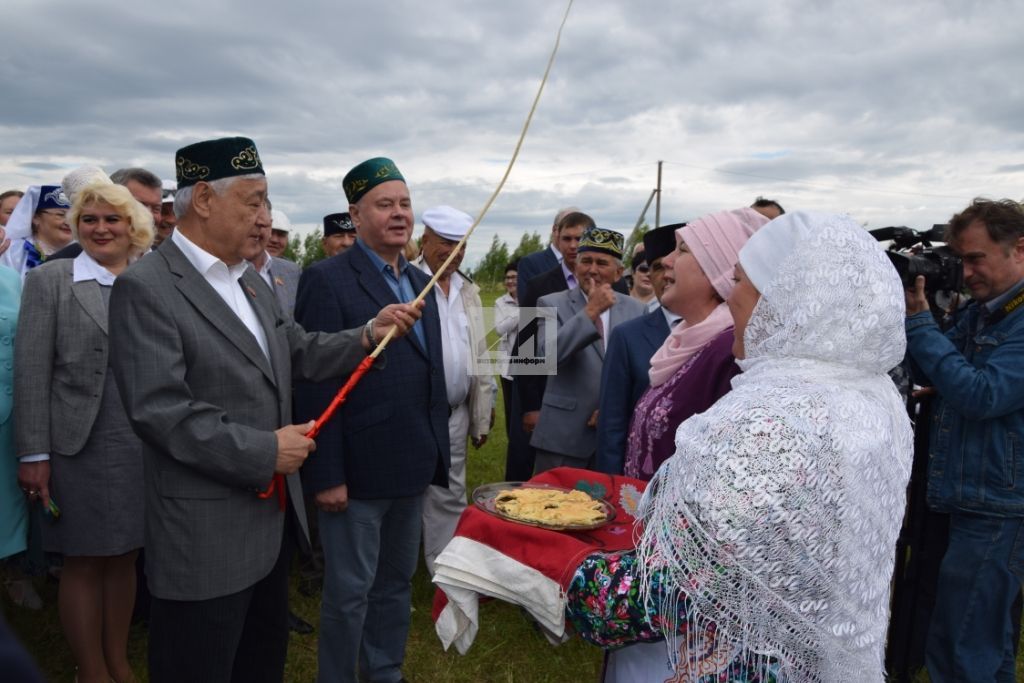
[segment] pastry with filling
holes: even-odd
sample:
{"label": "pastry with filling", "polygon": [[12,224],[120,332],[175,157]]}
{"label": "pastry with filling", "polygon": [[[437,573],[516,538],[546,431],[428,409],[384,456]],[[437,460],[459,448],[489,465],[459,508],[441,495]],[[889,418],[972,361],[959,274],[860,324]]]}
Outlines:
{"label": "pastry with filling", "polygon": [[553,489],[524,487],[522,488],[499,491],[495,498],[495,508],[504,515],[513,519],[553,526],[574,526],[600,523],[608,517],[603,504],[586,493],[578,490],[566,491]]}

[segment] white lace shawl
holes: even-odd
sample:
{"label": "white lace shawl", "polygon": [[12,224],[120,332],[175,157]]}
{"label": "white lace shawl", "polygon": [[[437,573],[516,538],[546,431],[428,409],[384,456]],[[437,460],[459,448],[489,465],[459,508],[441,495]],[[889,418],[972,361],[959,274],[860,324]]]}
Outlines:
{"label": "white lace shawl", "polygon": [[742,655],[761,667],[774,658],[785,682],[881,681],[895,545],[903,516],[912,456],[912,432],[906,412],[887,373],[904,355],[904,298],[900,282],[882,250],[863,229],[845,216],[826,216],[816,234],[787,258],[759,300],[746,329],[744,372],[733,380],[733,390],[706,412],[688,419],[677,429],[677,453],[657,471],[642,505],[645,528],[640,544],[643,595],[650,600],[651,570],[662,570],[665,584],[689,597],[688,635],[682,643],[673,626],[677,593],[662,602],[670,655],[682,681],[695,680],[703,672],[691,658],[708,644],[700,637],[710,622],[717,625],[720,662]]}

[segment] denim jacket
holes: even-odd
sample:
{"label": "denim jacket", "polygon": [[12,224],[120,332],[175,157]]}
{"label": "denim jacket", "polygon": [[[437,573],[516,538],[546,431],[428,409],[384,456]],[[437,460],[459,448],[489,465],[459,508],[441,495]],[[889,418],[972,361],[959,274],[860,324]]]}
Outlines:
{"label": "denim jacket", "polygon": [[1024,455],[1021,442],[1024,437],[1024,306],[1014,310],[1004,318],[975,332],[980,306],[972,302],[955,326],[944,335],[927,311],[906,319],[908,350],[916,382],[936,387],[938,393],[930,428],[927,498],[931,508],[943,512],[972,512],[997,516],[1024,516]]}

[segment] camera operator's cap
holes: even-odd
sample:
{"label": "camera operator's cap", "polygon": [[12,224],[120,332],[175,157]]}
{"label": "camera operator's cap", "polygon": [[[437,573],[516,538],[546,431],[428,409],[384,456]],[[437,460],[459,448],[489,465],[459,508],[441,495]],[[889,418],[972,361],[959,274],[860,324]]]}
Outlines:
{"label": "camera operator's cap", "polygon": [[324,237],[335,234],[355,232],[355,227],[348,212],[327,214],[323,219],[324,231]]}
{"label": "camera operator's cap", "polygon": [[209,182],[218,179],[253,174],[265,175],[255,144],[251,139],[244,137],[228,137],[191,144],[178,150],[175,157],[177,188],[182,189],[193,185],[201,181]]}
{"label": "camera operator's cap", "polygon": [[643,235],[644,254],[647,264],[651,265],[654,261],[671,253],[676,247],[676,230],[685,226],[685,222],[663,226],[650,230]]}
{"label": "camera operator's cap", "polygon": [[577,253],[594,252],[607,254],[622,260],[625,240],[621,233],[608,229],[592,227],[584,231],[580,241]]}
{"label": "camera operator's cap", "polygon": [[343,179],[343,189],[350,204],[354,204],[368,192],[379,184],[394,180],[405,182],[404,178],[393,161],[384,157],[377,157],[365,161],[352,168]]}
{"label": "camera operator's cap", "polygon": [[284,212],[276,208],[271,210],[271,229],[277,231],[289,232],[292,228],[291,222]]}
{"label": "camera operator's cap", "polygon": [[449,206],[442,205],[425,210],[421,217],[422,222],[436,234],[446,240],[458,242],[466,235],[473,223],[473,218],[464,212]]}
{"label": "camera operator's cap", "polygon": [[827,215],[803,211],[784,214],[771,221],[749,239],[739,252],[739,262],[747,276],[759,292],[763,292],[790,254],[794,251],[798,244],[814,236],[812,225],[821,225]]}

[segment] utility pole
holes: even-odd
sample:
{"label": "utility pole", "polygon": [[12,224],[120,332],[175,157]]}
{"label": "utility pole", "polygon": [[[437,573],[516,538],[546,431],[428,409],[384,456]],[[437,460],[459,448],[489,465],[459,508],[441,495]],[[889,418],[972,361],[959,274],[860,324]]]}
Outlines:
{"label": "utility pole", "polygon": [[660,227],[661,199],[662,175],[662,166],[663,162],[659,159],[658,164],[656,194],[657,198],[656,205],[655,228]]}

